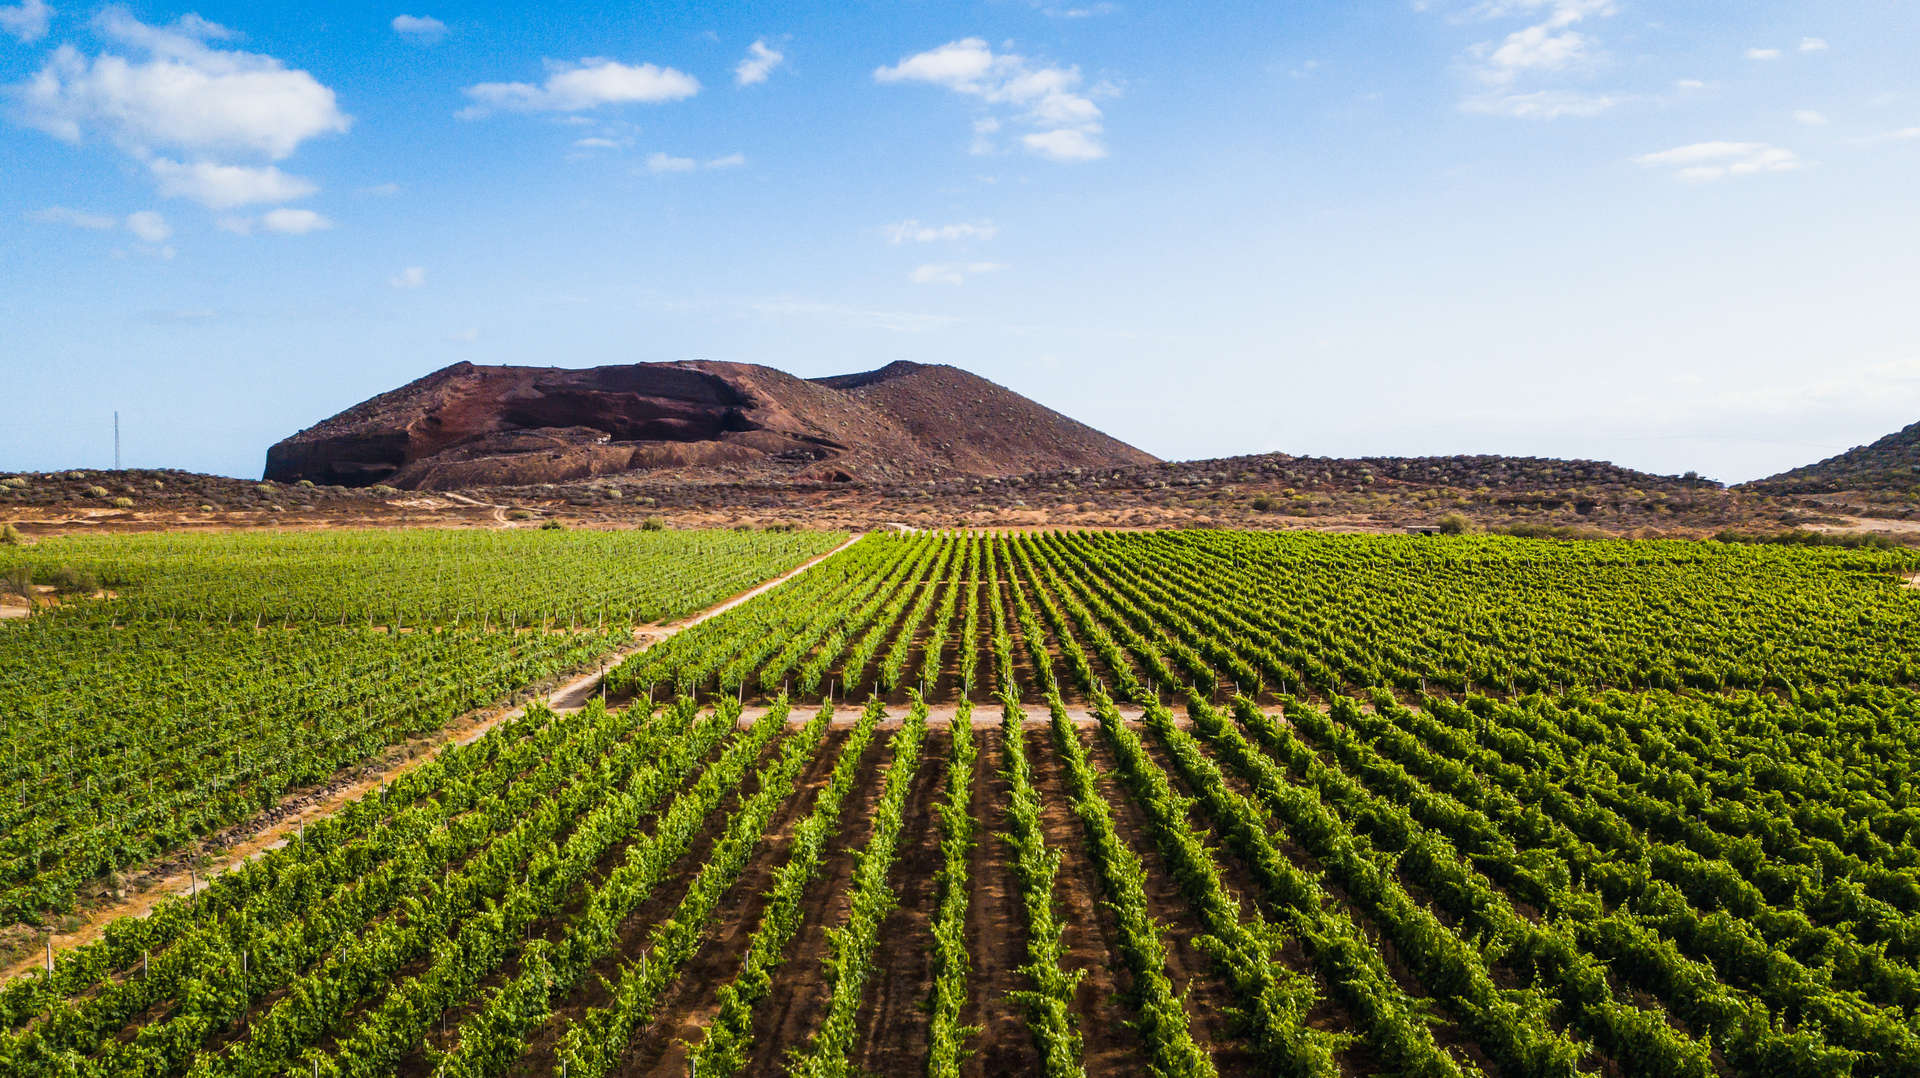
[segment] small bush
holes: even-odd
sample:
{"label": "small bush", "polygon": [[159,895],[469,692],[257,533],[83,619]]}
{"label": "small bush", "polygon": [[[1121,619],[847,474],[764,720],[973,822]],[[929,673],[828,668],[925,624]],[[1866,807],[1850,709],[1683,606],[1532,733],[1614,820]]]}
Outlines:
{"label": "small bush", "polygon": [[201,512],[212,512],[217,511],[217,507],[215,505],[203,503],[198,507]]}
{"label": "small bush", "polygon": [[769,532],[794,532],[798,530],[797,524],[789,522],[778,522],[769,524],[765,526],[764,531]]}
{"label": "small bush", "polygon": [[105,488],[97,485],[93,485],[86,488],[85,492],[87,496],[98,499],[104,499],[110,496],[110,492]]}
{"label": "small bush", "polygon": [[376,495],[384,497],[393,495],[398,493],[397,489],[387,484],[376,484],[368,488],[370,492]]}
{"label": "small bush", "polygon": [[9,477],[4,480],[0,480],[0,486],[15,489],[24,488],[30,484],[26,477],[17,475]]}
{"label": "small bush", "polygon": [[0,592],[4,592],[28,597],[32,596],[32,572],[25,564],[7,567],[0,575]]}
{"label": "small bush", "polygon": [[23,545],[24,538],[15,526],[10,522],[0,523],[0,546],[16,546]]}
{"label": "small bush", "polygon": [[1458,535],[1467,534],[1474,530],[1473,522],[1463,514],[1455,513],[1450,513],[1441,517],[1436,524],[1440,533],[1444,535]]}
{"label": "small bush", "polygon": [[316,485],[310,480],[304,478],[297,481],[295,485],[302,488],[312,489]]}
{"label": "small bush", "polygon": [[113,498],[111,504],[115,507],[125,509],[133,508],[135,503],[133,498],[125,496]]}
{"label": "small bush", "polygon": [[1253,498],[1250,504],[1253,510],[1259,512],[1267,512],[1272,510],[1275,504],[1271,498],[1263,496]]}
{"label": "small bush", "polygon": [[528,520],[533,518],[534,514],[529,510],[522,508],[516,508],[507,511],[505,515],[509,520]]}
{"label": "small bush", "polygon": [[84,480],[89,477],[89,473],[77,470],[68,472],[65,477],[70,480]]}
{"label": "small bush", "polygon": [[743,522],[734,525],[732,530],[736,532],[751,532],[755,530],[753,525],[748,522]]}
{"label": "small bush", "polygon": [[647,531],[662,531],[666,529],[666,524],[660,517],[647,517],[640,523],[640,530]]}
{"label": "small bush", "polygon": [[540,530],[564,530],[564,525],[557,519],[549,518],[540,525]]}
{"label": "small bush", "polygon": [[53,570],[46,575],[45,583],[52,585],[56,592],[62,594],[79,594],[90,595],[100,590],[100,586],[97,577],[90,572],[85,570],[62,567]]}

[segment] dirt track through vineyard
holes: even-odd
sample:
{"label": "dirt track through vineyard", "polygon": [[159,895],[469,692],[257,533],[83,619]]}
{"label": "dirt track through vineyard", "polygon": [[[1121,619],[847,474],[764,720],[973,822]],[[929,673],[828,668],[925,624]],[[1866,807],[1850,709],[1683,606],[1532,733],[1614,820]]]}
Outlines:
{"label": "dirt track through vineyard", "polygon": [[[212,879],[292,840],[303,827],[429,763],[448,748],[473,743],[498,725],[525,714],[529,704],[497,704],[460,716],[430,736],[391,747],[380,761],[345,771],[327,785],[296,792],[248,821],[206,839],[196,850],[180,852],[141,873],[121,898],[76,913],[77,924],[50,937],[51,952],[54,957],[98,939],[108,924],[120,918],[146,916],[163,898],[205,890]],[[531,687],[538,700],[557,711],[577,710],[598,690],[607,670],[624,659],[767,592],[848,549],[863,536],[855,533],[839,546],[769,580],[679,621],[636,628],[634,644],[616,650],[583,671]],[[0,971],[0,983],[45,965],[49,947],[44,943]]]}

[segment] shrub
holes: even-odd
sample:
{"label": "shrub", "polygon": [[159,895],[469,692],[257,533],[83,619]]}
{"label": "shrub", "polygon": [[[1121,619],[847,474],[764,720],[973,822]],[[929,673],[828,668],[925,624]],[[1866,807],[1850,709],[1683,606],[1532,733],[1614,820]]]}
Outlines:
{"label": "shrub", "polygon": [[0,523],[0,546],[18,546],[24,543],[23,537],[16,527],[10,522]]}
{"label": "shrub", "polygon": [[217,507],[215,505],[203,503],[198,507],[201,512],[212,512],[217,511]]}
{"label": "shrub", "polygon": [[111,504],[115,507],[124,509],[133,508],[135,503],[133,498],[125,496],[113,498]]}
{"label": "shrub", "polygon": [[1263,496],[1253,498],[1250,504],[1253,510],[1260,512],[1266,512],[1272,510],[1274,506],[1274,502],[1271,498]]}
{"label": "shrub", "polygon": [[1469,533],[1474,530],[1472,521],[1464,515],[1459,513],[1450,513],[1441,517],[1437,523],[1438,531],[1444,535],[1460,535]]}
{"label": "shrub", "polygon": [[275,493],[276,489],[273,484],[266,482],[256,483],[256,490],[263,495],[271,496]]}
{"label": "shrub", "polygon": [[367,489],[373,494],[384,497],[393,495],[398,493],[397,489],[387,484],[376,484]]}
{"label": "shrub", "polygon": [[660,517],[647,517],[640,523],[640,530],[647,531],[662,531],[666,529],[666,524]]}
{"label": "shrub", "polygon": [[47,574],[45,582],[53,586],[56,592],[63,594],[83,594],[90,595],[100,590],[98,579],[90,572],[85,570],[62,567],[53,570]]}
{"label": "shrub", "polygon": [[549,518],[540,525],[540,530],[564,530],[564,525],[557,519]]}
{"label": "shrub", "polygon": [[20,489],[28,486],[29,482],[26,477],[16,475],[0,481],[0,486],[15,489]]}
{"label": "shrub", "polygon": [[529,510],[522,508],[516,508],[507,511],[505,515],[509,520],[525,520],[532,519],[534,514]]}
{"label": "shrub", "polygon": [[106,488],[97,485],[93,485],[86,488],[85,492],[87,496],[98,499],[103,499],[109,497],[110,493]]}
{"label": "shrub", "polygon": [[72,480],[85,480],[90,476],[87,472],[77,470],[66,473],[66,478]]}
{"label": "shrub", "polygon": [[32,571],[25,565],[8,566],[0,575],[0,591],[30,597],[32,593]]}
{"label": "shrub", "polygon": [[303,488],[311,489],[315,487],[315,484],[310,480],[304,478],[297,481],[296,486]]}

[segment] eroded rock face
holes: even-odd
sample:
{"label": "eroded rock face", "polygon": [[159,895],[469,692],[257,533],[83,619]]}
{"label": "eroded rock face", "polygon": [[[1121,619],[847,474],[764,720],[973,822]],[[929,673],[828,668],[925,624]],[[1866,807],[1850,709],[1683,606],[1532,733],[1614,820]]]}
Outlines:
{"label": "eroded rock face", "polygon": [[1048,468],[1148,463],[1154,458],[996,385],[955,368],[899,363],[865,374],[809,382],[766,366],[694,361],[571,369],[456,364],[360,404],[273,446],[267,454],[266,479],[357,486],[383,482],[414,490],[558,482],[642,470],[773,478],[938,476],[952,473],[1010,475]]}

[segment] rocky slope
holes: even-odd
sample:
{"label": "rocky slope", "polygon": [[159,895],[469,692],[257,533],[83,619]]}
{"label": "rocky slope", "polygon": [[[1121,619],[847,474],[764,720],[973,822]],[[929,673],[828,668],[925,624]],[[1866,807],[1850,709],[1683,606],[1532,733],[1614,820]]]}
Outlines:
{"label": "rocky slope", "polygon": [[1920,421],[1869,444],[1855,448],[1831,458],[1746,484],[1747,489],[1776,494],[1809,494],[1854,491],[1901,493],[1920,488]]}
{"label": "rocky slope", "polygon": [[894,481],[954,475],[1007,476],[1042,470],[1152,464],[1155,458],[957,367],[896,363],[877,371],[809,381],[760,365],[698,361],[570,369],[456,364],[355,406],[273,446],[267,454],[266,479],[358,486],[380,483],[411,489],[447,490],[560,482],[633,472],[659,477],[739,480]]}

